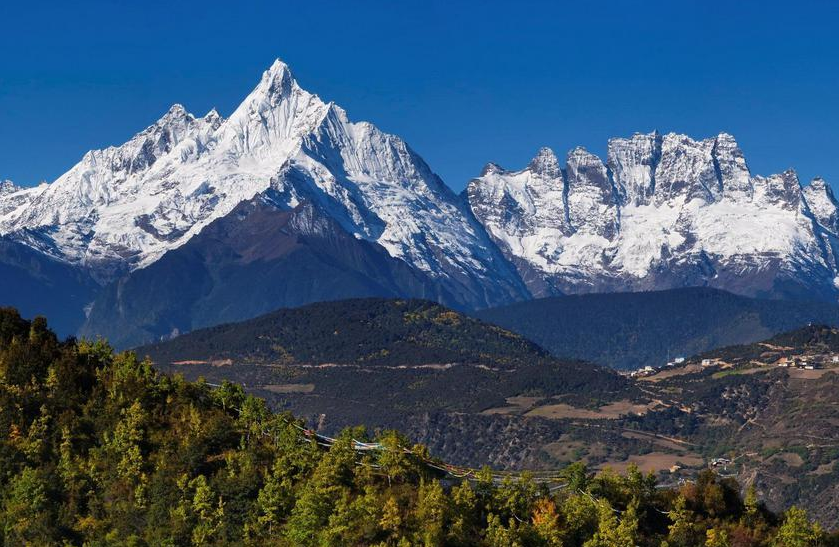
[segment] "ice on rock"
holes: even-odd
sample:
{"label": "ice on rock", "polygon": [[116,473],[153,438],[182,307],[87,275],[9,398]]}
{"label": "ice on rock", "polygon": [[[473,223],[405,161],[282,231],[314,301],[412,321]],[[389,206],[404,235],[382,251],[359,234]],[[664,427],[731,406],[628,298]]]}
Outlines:
{"label": "ice on rock", "polygon": [[609,140],[607,160],[615,180],[620,181],[619,192],[624,202],[633,205],[645,205],[649,203],[655,189],[655,179],[654,174],[661,157],[662,137],[657,131],[649,134],[636,134],[630,138],[614,138]]}
{"label": "ice on rock", "polygon": [[823,178],[815,178],[810,184],[803,189],[803,195],[806,200],[809,209],[820,225],[834,234],[839,234],[839,206],[833,193],[831,188]]}
{"label": "ice on rock", "polygon": [[0,196],[5,196],[17,192],[21,190],[21,188],[17,186],[10,180],[0,180]]}

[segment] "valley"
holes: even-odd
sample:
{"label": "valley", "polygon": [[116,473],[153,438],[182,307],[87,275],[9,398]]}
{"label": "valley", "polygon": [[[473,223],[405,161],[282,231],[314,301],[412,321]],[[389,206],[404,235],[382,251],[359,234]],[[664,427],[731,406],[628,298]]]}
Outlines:
{"label": "valley", "polygon": [[[332,435],[322,433],[336,419],[321,413],[316,425],[281,409],[287,406],[245,393],[318,394],[320,407],[329,407],[330,390],[311,383],[246,384],[186,380],[182,374],[162,374],[131,351],[115,355],[104,341],[58,340],[43,318],[26,321],[13,309],[0,308],[0,538],[4,544],[46,544],[303,545],[514,545],[591,547],[597,541],[606,546],[707,545],[707,538],[734,537],[748,545],[788,545],[785,538],[808,537],[810,545],[833,545],[839,534],[824,531],[803,509],[790,508],[782,515],[763,504],[795,482],[777,474],[784,465],[810,471],[802,451],[784,447],[765,457],[766,466],[744,493],[728,467],[740,466],[739,456],[706,461],[692,452],[700,448],[674,434],[627,423],[628,416],[644,419],[660,411],[653,406],[640,407],[625,398],[634,388],[607,369],[580,379],[573,363],[554,362],[529,343],[428,302],[366,302],[368,322],[399,315],[414,335],[396,341],[413,344],[421,337],[430,353],[454,351],[464,360],[483,359],[484,364],[422,367],[420,354],[407,368],[379,363],[354,369],[356,378],[395,380],[394,372],[459,373],[452,390],[423,373],[396,393],[420,392],[418,396],[376,402],[366,399],[362,381],[349,393],[335,392],[331,400],[377,408],[368,414],[373,423],[402,406],[403,427],[413,428],[410,417],[428,397],[451,401],[448,413],[432,417],[435,446],[446,458],[392,428],[349,426]],[[508,463],[523,455],[550,454],[567,465],[546,470],[502,470],[451,463],[472,457],[480,448]],[[237,364],[231,358],[177,360],[178,372],[195,366],[240,373],[236,380],[260,381],[262,370],[294,364]],[[486,336],[487,351],[476,354],[467,342],[448,349],[435,343],[452,333],[453,323]],[[486,390],[529,393],[503,400],[502,412],[476,415],[467,404]],[[829,345],[838,331],[824,329],[796,335],[814,345]],[[536,385],[523,380],[531,358],[549,373]],[[632,442],[656,445],[654,450],[636,450],[621,461],[613,448]],[[299,359],[313,346],[302,336],[303,345],[285,352],[290,360]],[[822,481],[830,481],[832,467],[825,461],[810,473]],[[831,529],[831,506],[810,510]],[[338,320],[360,310],[356,301],[348,309],[331,308]],[[334,362],[305,371],[343,371],[349,367]],[[367,354],[372,338],[343,354]],[[549,409],[549,419],[525,417],[537,409]],[[510,340],[524,360],[509,359]],[[486,372],[509,374],[486,384]],[[552,376],[564,377],[565,388],[552,384]],[[167,351],[199,350],[193,343]],[[467,395],[458,410],[456,389]],[[795,501],[812,504],[801,492]],[[498,420],[521,412],[521,419]],[[608,395],[594,403],[592,393]],[[670,465],[669,475],[655,472]]]}

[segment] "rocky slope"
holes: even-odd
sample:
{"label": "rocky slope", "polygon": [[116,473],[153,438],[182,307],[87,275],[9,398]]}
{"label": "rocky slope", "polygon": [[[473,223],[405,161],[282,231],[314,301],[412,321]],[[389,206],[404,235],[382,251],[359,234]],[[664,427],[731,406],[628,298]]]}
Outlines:
{"label": "rocky slope", "polygon": [[167,253],[159,260],[109,285],[97,295],[80,334],[87,336],[104,335],[118,347],[130,347],[216,324],[246,319],[281,308],[325,300],[335,300],[363,296],[413,296],[449,302],[456,299],[430,277],[389,255],[381,246],[352,236],[310,204],[302,204],[290,211],[279,209],[261,197],[237,205],[231,215],[215,221],[184,245]]}
{"label": "rocky slope", "polygon": [[837,203],[826,183],[818,178],[803,189],[793,170],[767,177],[751,175],[740,147],[729,134],[698,141],[683,135],[650,133],[609,141],[607,162],[579,147],[570,152],[562,166],[552,151],[544,147],[524,170],[511,172],[491,163],[464,191],[473,212],[506,255],[516,265],[534,296],[569,293],[656,289],[706,284],[746,295],[836,300]]}

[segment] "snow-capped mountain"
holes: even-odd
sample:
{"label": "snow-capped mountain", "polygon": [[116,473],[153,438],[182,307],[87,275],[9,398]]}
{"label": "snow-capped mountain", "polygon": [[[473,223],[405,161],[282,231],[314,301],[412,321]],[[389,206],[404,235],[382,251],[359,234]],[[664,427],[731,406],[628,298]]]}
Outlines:
{"label": "snow-capped mountain", "polygon": [[[214,110],[198,118],[176,104],[160,119],[122,145],[88,152],[81,161],[52,183],[24,190],[6,184],[0,196],[0,238],[32,248],[54,259],[86,271],[102,285],[127,282],[122,277],[145,269],[184,247],[211,224],[228,216],[241,204],[256,199],[279,210],[292,211],[306,203],[330,220],[329,227],[380,247],[392,259],[408,265],[440,289],[429,293],[427,281],[411,281],[409,287],[423,287],[418,294],[409,291],[407,296],[436,296],[457,307],[481,307],[528,297],[528,292],[512,265],[502,255],[465,205],[400,138],[384,133],[368,122],[351,122],[343,109],[301,88],[286,65],[278,60],[265,72],[257,86],[226,120]],[[292,286],[288,298],[269,303],[276,307],[296,301]],[[382,288],[376,279],[361,286]],[[317,287],[304,291],[317,298]],[[369,264],[370,256],[356,263]]]}
{"label": "snow-capped mountain", "polygon": [[562,168],[553,153],[544,147],[522,171],[507,171],[492,163],[467,186],[466,195],[473,212],[505,253],[516,265],[535,296],[573,292],[653,289],[706,284],[746,294],[836,299],[837,268],[834,253],[839,225],[837,203],[825,182],[817,179],[803,189],[793,171],[767,177],[753,176],[735,139],[726,133],[699,142],[683,135],[654,133],[610,140],[606,163],[580,147],[570,151]]}
{"label": "snow-capped mountain", "polygon": [[25,199],[8,205],[19,193],[4,194],[0,206],[0,234],[30,240],[55,257],[103,271],[143,268],[191,239],[211,222],[230,213],[237,204],[269,191],[275,203],[290,209],[307,200],[325,209],[343,228],[359,238],[378,243],[392,255],[433,277],[480,280],[501,286],[508,299],[520,297],[522,289],[513,272],[489,242],[482,229],[461,206],[450,190],[400,138],[383,133],[369,122],[352,123],[342,109],[300,88],[287,66],[278,60],[265,72],[259,84],[227,120],[214,111],[198,119],[176,104],[158,121],[121,146],[88,152],[76,166],[52,183],[27,194]]}

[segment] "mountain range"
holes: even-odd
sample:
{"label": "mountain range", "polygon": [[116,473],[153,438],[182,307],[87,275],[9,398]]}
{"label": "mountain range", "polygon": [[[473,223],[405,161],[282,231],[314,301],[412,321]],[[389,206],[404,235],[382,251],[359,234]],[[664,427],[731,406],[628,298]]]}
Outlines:
{"label": "mountain range", "polygon": [[81,161],[52,183],[29,187],[0,183],[0,274],[13,281],[0,287],[0,300],[29,314],[47,313],[62,334],[107,335],[119,348],[149,342],[217,323],[247,319],[274,309],[316,301],[368,296],[426,298],[462,310],[481,309],[540,297],[574,293],[645,290],[706,285],[749,296],[836,301],[839,209],[828,184],[818,179],[803,187],[793,171],[767,177],[752,175],[736,142],[727,134],[699,141],[682,135],[650,133],[610,140],[606,162],[579,147],[571,151],[562,165],[550,149],[542,149],[524,170],[510,171],[490,163],[460,196],[454,193],[404,141],[365,122],[352,122],[343,109],[301,88],[286,65],[278,60],[263,75],[259,83],[227,119],[214,110],[199,118],[176,104],[159,120],[121,145],[88,152]]}

